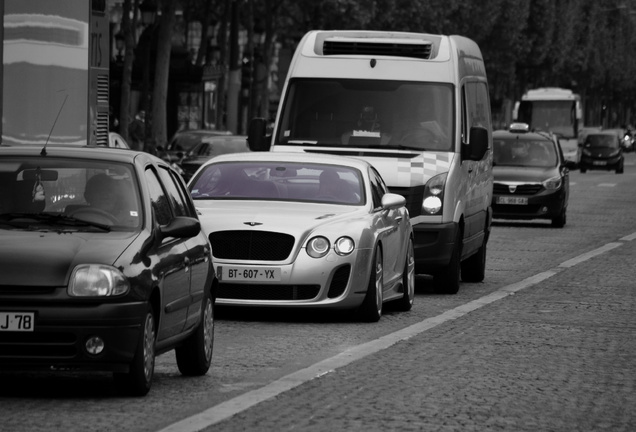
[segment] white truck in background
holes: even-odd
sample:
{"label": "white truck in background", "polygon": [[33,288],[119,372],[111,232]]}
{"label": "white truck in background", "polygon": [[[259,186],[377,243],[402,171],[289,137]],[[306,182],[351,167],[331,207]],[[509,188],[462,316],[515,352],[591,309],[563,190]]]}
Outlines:
{"label": "white truck in background", "polygon": [[516,122],[527,123],[532,130],[539,131],[551,132],[557,136],[566,160],[578,165],[581,158],[581,150],[578,144],[579,129],[583,126],[583,112],[579,95],[568,89],[553,87],[545,87],[527,91],[515,105],[512,118]]}

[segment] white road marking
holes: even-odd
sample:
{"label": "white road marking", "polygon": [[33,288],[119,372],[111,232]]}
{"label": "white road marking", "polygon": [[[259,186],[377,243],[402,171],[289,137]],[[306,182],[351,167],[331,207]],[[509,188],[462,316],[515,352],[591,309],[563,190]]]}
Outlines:
{"label": "white road marking", "polygon": [[635,232],[631,234],[623,237],[618,240],[627,241],[631,241],[636,239],[636,232]]}
{"label": "white road marking", "polygon": [[[448,321],[459,318],[482,307],[512,295],[519,291],[535,285],[569,268],[623,245],[623,243],[612,242],[564,262],[554,268],[537,274],[518,282],[501,288],[487,295],[447,311],[435,317],[429,318],[400,330],[371,341],[349,348],[341,353],[283,377],[261,388],[253,390],[205,410],[200,413],[184,419],[168,426],[158,432],[197,432],[229,418],[262,402],[275,397],[288,390],[332,372],[353,362],[385,349],[399,342],[410,338],[433,328]],[[636,238],[636,232],[619,239],[630,241]]]}
{"label": "white road marking", "polygon": [[614,187],[618,184],[614,183],[602,183],[598,184],[598,187]]}
{"label": "white road marking", "polygon": [[582,262],[601,254],[613,249],[622,245],[624,243],[609,243],[597,249],[588,252],[566,261],[560,264],[559,267],[568,268],[576,265]]}

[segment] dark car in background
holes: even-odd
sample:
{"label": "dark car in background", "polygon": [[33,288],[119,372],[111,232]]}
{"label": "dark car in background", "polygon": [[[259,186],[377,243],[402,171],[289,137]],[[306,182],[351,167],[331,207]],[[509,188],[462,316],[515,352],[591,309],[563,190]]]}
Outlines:
{"label": "dark car in background", "polygon": [[204,138],[190,150],[184,153],[180,159],[174,163],[180,168],[181,174],[187,182],[202,165],[214,156],[231,153],[250,152],[247,142],[247,137],[242,135],[226,135],[224,136],[210,136]]}
{"label": "dark car in background", "polygon": [[[624,152],[628,152],[633,151],[633,138],[632,134],[630,130],[625,128],[615,128],[611,129],[604,129],[603,131],[607,132],[611,132],[615,134],[619,139],[620,145],[623,151]],[[582,143],[585,144],[585,140],[583,140]]]}
{"label": "dark car in background", "polygon": [[493,131],[494,176],[492,205],[494,218],[531,220],[536,219],[546,219],[551,221],[552,226],[561,228],[565,226],[569,194],[569,169],[573,166],[573,162],[566,162],[556,136],[548,133],[530,131],[527,124],[512,124],[509,130]]}
{"label": "dark car in background", "polygon": [[581,173],[585,173],[588,170],[600,170],[615,171],[617,175],[624,173],[624,161],[623,148],[621,144],[621,138],[614,131],[608,130],[588,134],[582,146],[582,155],[579,168]]}
{"label": "dark car in background", "polygon": [[181,177],[164,161],[147,153],[114,148],[45,146],[0,146],[0,322],[0,369],[60,371],[84,370],[113,372],[116,387],[127,394],[141,396],[150,391],[156,355],[175,349],[178,368],[185,375],[204,375],[210,367],[214,340],[214,277],[210,243],[202,231],[193,202]]}
{"label": "dark car in background", "polygon": [[175,133],[165,148],[159,147],[159,156],[163,159],[170,162],[179,161],[183,156],[185,154],[189,152],[196,146],[205,140],[211,137],[232,135],[232,132],[223,130],[194,129],[190,130],[183,130]]}

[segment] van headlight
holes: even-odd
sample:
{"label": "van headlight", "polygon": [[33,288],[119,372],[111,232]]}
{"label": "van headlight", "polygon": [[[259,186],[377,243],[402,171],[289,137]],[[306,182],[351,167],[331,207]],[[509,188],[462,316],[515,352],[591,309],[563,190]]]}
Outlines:
{"label": "van headlight", "polygon": [[433,177],[425,184],[424,197],[422,205],[422,209],[425,214],[434,215],[442,214],[445,182],[448,173],[442,173]]}
{"label": "van headlight", "polygon": [[69,285],[67,289],[68,295],[76,297],[98,297],[117,296],[125,294],[129,291],[129,283],[121,271],[114,267],[105,265],[95,264],[84,264],[76,266],[71,276]]}
{"label": "van headlight", "polygon": [[546,180],[542,182],[543,186],[548,190],[556,190],[560,188],[562,184],[562,179],[559,175],[554,177]]}

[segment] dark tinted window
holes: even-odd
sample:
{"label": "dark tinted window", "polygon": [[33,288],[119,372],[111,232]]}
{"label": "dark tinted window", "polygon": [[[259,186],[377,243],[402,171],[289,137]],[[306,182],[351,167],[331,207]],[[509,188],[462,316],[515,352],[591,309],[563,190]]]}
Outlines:
{"label": "dark tinted window", "polygon": [[165,187],[167,195],[167,198],[174,210],[175,216],[191,216],[187,202],[181,191],[179,186],[176,181],[171,172],[165,168],[161,167],[159,169],[159,175]]}
{"label": "dark tinted window", "polygon": [[145,172],[146,181],[150,191],[150,198],[156,220],[160,225],[167,225],[173,218],[171,207],[167,197],[155,172],[151,169],[147,169]]}

